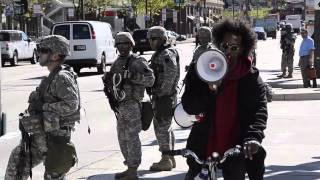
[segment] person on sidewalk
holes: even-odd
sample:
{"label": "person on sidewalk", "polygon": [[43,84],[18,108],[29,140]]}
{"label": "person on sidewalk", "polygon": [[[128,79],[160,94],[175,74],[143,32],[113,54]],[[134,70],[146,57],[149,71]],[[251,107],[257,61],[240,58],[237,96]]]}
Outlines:
{"label": "person on sidewalk", "polygon": [[[180,75],[179,56],[177,50],[172,47],[166,43],[168,39],[165,28],[159,26],[155,26],[150,28],[147,34],[148,39],[151,47],[155,52],[152,56],[150,62],[150,67],[153,69],[155,77],[155,82],[152,87],[147,89],[147,93],[152,96],[152,103],[154,111],[154,115],[153,122],[155,134],[159,145],[159,151],[161,152],[174,149],[175,140],[173,131],[171,127],[173,115],[173,110],[176,105],[177,101],[177,87]],[[176,165],[174,157],[166,155],[162,155],[161,161],[152,164],[150,168],[151,171],[171,171]]]}
{"label": "person on sidewalk", "polygon": [[[192,128],[188,138],[186,148],[192,150],[200,159],[205,160],[214,152],[218,152],[221,156],[227,149],[240,145],[244,148],[244,153],[238,157],[228,157],[226,161],[220,166],[225,180],[244,180],[246,171],[251,180],[262,180],[265,170],[264,161],[266,153],[261,144],[264,134],[263,132],[266,127],[267,117],[267,109],[266,90],[265,85],[260,76],[257,68],[252,67],[249,55],[255,44],[255,35],[245,23],[226,20],[214,26],[213,33],[214,44],[226,55],[228,64],[228,73],[219,85],[204,82],[198,76],[193,65],[187,73],[185,84],[185,89],[181,101],[184,109],[188,114],[195,115],[203,114],[202,121],[195,123]],[[193,180],[201,170],[201,166],[191,158],[187,158],[187,162],[189,169],[185,177],[186,180]]]}
{"label": "person on sidewalk", "polygon": [[[299,61],[299,65],[301,72],[303,83],[304,88],[312,87],[311,86],[310,81],[307,75],[307,72],[308,68],[314,68],[314,49],[315,51],[314,41],[308,34],[308,33],[307,29],[303,29],[305,28],[301,29],[301,35],[303,39],[300,46],[299,53],[300,58]],[[313,82],[313,87],[317,87],[317,86],[316,82]],[[313,80],[316,81],[316,80],[317,79]]]}
{"label": "person on sidewalk", "polygon": [[111,67],[110,72],[106,72],[103,78],[105,86],[104,90],[107,95],[106,90],[111,84],[113,91],[114,98],[116,102],[116,108],[112,107],[116,113],[117,121],[117,131],[120,148],[125,160],[124,163],[128,168],[127,170],[115,174],[115,179],[128,180],[133,180],[138,179],[137,169],[141,163],[141,142],[139,136],[142,127],[141,122],[141,102],[144,96],[145,88],[153,85],[155,79],[152,71],[149,67],[146,60],[142,57],[132,53],[132,50],[135,44],[134,40],[129,32],[118,32],[115,38],[115,46],[120,54]]}
{"label": "person on sidewalk", "polygon": [[43,38],[36,48],[39,54],[39,62],[41,66],[45,66],[50,71],[49,76],[44,78],[36,89],[29,95],[29,106],[25,113],[20,114],[20,122],[19,126],[21,131],[25,133],[23,139],[28,139],[29,143],[22,141],[11,153],[7,167],[5,176],[5,180],[27,180],[32,175],[31,168],[32,168],[43,162],[45,167],[44,180],[60,180],[64,179],[67,172],[73,167],[77,160],[75,147],[71,142],[71,133],[74,129],[75,123],[80,120],[80,97],[78,85],[76,80],[76,76],[71,67],[62,65],[66,56],[70,55],[70,48],[68,40],[62,36],[56,35],[51,35]]}
{"label": "person on sidewalk", "polygon": [[[281,68],[282,74],[278,75],[279,78],[292,78],[293,69],[294,53],[295,52],[294,47],[296,37],[293,33],[293,29],[291,24],[289,23],[285,25],[284,29],[281,30],[281,38],[280,42],[282,51]],[[286,73],[288,70],[288,74]]]}

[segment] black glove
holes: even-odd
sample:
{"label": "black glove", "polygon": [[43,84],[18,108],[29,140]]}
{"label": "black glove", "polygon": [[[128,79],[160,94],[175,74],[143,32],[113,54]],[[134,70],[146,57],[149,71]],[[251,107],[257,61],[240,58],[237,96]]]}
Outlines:
{"label": "black glove", "polygon": [[29,110],[29,112],[34,111],[40,112],[43,111],[43,102],[42,102],[38,100],[39,101],[35,101],[29,104],[28,112]]}
{"label": "black glove", "polygon": [[152,89],[149,87],[147,87],[146,90],[147,93],[150,97],[152,94]]}

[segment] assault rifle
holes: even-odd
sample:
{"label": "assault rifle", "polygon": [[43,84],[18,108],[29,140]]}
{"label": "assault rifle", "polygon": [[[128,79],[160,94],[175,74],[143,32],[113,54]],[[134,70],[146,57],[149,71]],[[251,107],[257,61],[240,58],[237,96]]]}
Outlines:
{"label": "assault rifle", "polygon": [[19,161],[17,165],[18,175],[19,176],[18,179],[22,179],[21,175],[22,177],[24,167],[27,167],[27,159],[26,155],[29,151],[29,159],[30,157],[29,166],[29,173],[31,180],[32,178],[32,161],[31,142],[31,138],[28,132],[26,132],[20,120],[20,119],[24,117],[24,113],[20,113],[19,116],[19,128],[21,132],[21,137],[22,137],[20,150]]}
{"label": "assault rifle", "polygon": [[108,72],[106,72],[102,78],[102,80],[104,84],[104,88],[103,90],[108,99],[109,103],[110,106],[113,111],[117,114],[119,112],[118,109],[118,103],[114,96],[112,86],[113,88],[112,77],[112,73]]}

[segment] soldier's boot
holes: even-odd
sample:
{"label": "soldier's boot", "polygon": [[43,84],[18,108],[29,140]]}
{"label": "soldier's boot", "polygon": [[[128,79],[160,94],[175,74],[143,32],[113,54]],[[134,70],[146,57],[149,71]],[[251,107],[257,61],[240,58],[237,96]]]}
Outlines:
{"label": "soldier's boot", "polygon": [[125,175],[118,179],[121,180],[138,180],[139,178],[138,179],[137,168],[139,167],[128,167],[127,171],[126,171]]}
{"label": "soldier's boot", "polygon": [[157,163],[153,163],[151,167],[150,166],[150,171],[171,171],[173,167],[173,164],[171,160],[169,155],[162,155],[162,156],[161,160]]}
{"label": "soldier's boot", "polygon": [[170,159],[172,163],[172,167],[175,168],[176,168],[176,162],[174,156],[170,156]]}
{"label": "soldier's boot", "polygon": [[282,77],[287,78],[292,78],[292,76],[293,78],[292,73],[290,73],[287,75]]}
{"label": "soldier's boot", "polygon": [[122,172],[116,173],[115,174],[115,179],[119,179],[125,176],[127,173],[129,169],[128,167],[128,169]]}
{"label": "soldier's boot", "polygon": [[286,76],[286,73],[285,72],[281,73],[283,74],[277,75],[277,77],[281,78]]}

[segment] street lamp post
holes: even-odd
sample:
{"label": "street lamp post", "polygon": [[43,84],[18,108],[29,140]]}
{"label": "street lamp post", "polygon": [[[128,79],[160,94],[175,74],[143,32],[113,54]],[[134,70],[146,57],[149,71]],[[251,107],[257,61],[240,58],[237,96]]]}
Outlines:
{"label": "street lamp post", "polygon": [[147,8],[148,4],[147,0],[145,0],[145,26],[147,29],[148,25],[148,20],[147,18],[148,14],[148,10],[147,12],[148,9]]}
{"label": "street lamp post", "polygon": [[258,0],[257,1],[256,3],[258,4],[256,4],[257,8],[257,17],[258,19],[258,15],[259,5]]}
{"label": "street lamp post", "polygon": [[233,19],[234,21],[234,0],[232,0],[232,7]]}

